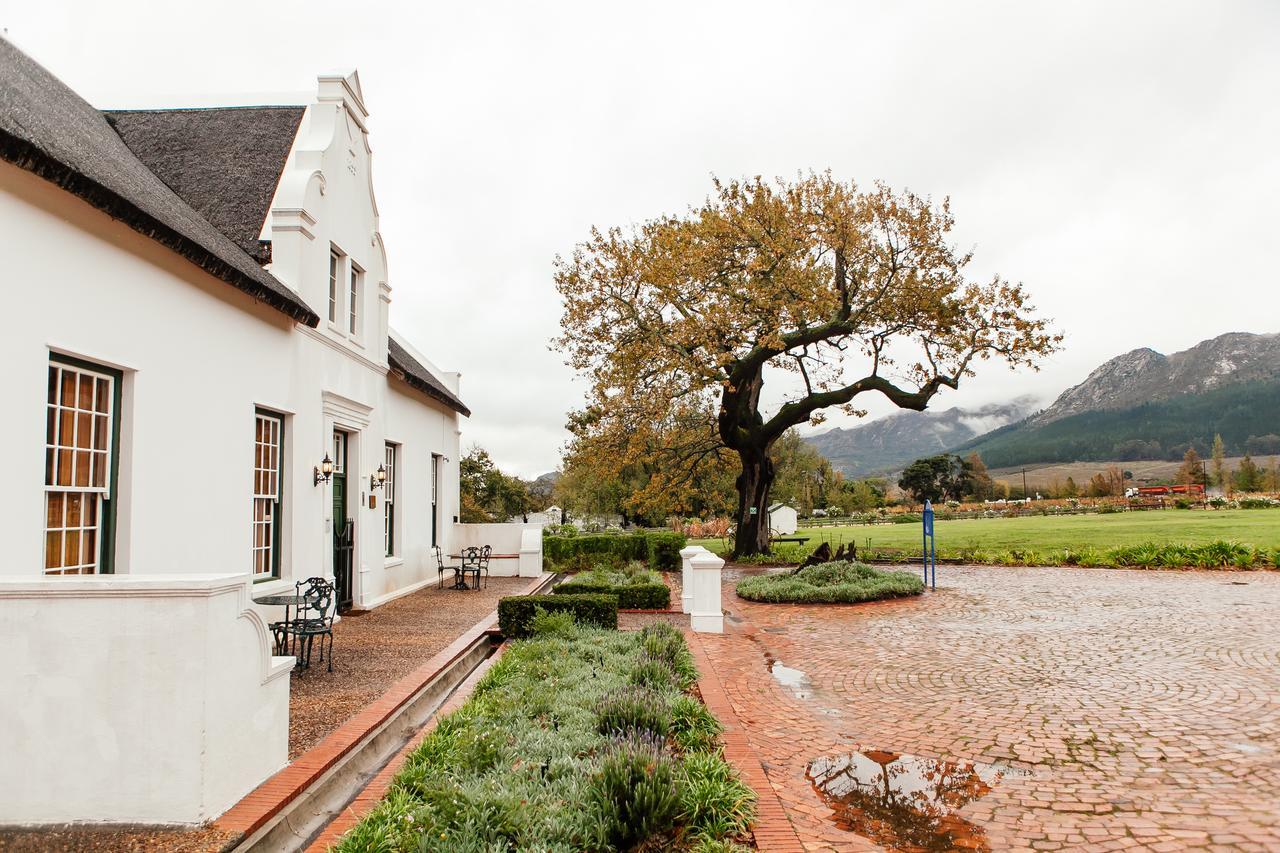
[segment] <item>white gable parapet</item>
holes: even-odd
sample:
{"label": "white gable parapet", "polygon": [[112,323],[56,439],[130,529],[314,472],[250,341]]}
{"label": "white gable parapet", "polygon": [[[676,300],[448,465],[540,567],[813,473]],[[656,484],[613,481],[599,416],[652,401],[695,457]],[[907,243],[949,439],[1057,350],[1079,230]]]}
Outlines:
{"label": "white gable parapet", "polygon": [[[272,201],[262,237],[272,243],[271,273],[295,289],[321,318],[317,332],[378,364],[385,364],[390,292],[385,248],[379,230],[379,214],[373,186],[367,112],[357,73],[320,75],[316,100],[308,106]],[[351,329],[352,275],[359,275],[359,288],[355,298],[357,322]],[[331,253],[337,253],[337,263],[331,268]],[[336,271],[337,283],[332,291],[330,281]]]}

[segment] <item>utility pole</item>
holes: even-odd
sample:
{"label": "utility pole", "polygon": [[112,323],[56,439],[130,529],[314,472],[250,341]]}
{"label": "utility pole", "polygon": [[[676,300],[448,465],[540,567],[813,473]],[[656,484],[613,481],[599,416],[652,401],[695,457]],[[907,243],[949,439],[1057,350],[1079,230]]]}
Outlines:
{"label": "utility pole", "polygon": [[1026,471],[1024,467],[1021,471],[1022,475],[1024,489],[1023,494],[1024,498],[1024,502],[1028,501],[1029,499],[1027,488]]}

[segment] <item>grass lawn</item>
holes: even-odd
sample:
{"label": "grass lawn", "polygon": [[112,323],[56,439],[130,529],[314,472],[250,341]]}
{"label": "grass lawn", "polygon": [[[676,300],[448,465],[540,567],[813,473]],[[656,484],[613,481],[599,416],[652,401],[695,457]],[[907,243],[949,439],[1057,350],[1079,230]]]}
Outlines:
{"label": "grass lawn", "polygon": [[[1033,549],[1039,551],[1063,549],[1106,548],[1152,542],[1198,545],[1218,540],[1236,541],[1264,549],[1280,549],[1280,510],[1169,510],[1080,515],[936,521],[935,530],[938,549],[980,548],[987,550]],[[809,538],[805,547],[815,547],[824,540],[836,545],[853,541],[862,550],[870,540],[870,547],[920,549],[922,529],[918,523],[802,529],[796,535]],[[713,551],[724,547],[721,540],[695,540]]]}

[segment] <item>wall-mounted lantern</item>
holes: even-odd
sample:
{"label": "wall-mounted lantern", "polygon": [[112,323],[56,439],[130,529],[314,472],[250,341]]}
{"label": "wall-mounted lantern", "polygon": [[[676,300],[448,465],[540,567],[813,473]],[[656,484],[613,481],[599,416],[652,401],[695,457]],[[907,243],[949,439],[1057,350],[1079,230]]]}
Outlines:
{"label": "wall-mounted lantern", "polygon": [[384,465],[380,464],[377,470],[370,478],[370,490],[381,488],[385,485],[387,477],[387,472]]}
{"label": "wall-mounted lantern", "polygon": [[328,484],[334,471],[334,464],[327,452],[319,466],[314,467],[314,481],[313,485],[317,485],[323,482]]}

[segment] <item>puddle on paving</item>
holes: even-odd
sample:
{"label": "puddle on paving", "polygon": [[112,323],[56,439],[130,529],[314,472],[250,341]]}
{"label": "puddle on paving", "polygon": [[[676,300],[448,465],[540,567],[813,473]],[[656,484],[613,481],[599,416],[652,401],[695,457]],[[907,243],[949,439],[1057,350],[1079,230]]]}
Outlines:
{"label": "puddle on paving", "polygon": [[803,671],[786,666],[771,657],[766,657],[766,665],[768,670],[780,684],[790,689],[797,698],[805,699],[813,697],[812,686],[807,676]]}
{"label": "puddle on paving", "polygon": [[1003,778],[1030,775],[1025,771],[1001,765],[944,761],[884,751],[870,750],[817,759],[809,764],[806,775],[823,801],[834,811],[833,821],[842,829],[870,839],[890,850],[931,851],[964,850],[989,851],[984,830],[954,814],[963,807],[988,793]]}

